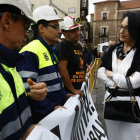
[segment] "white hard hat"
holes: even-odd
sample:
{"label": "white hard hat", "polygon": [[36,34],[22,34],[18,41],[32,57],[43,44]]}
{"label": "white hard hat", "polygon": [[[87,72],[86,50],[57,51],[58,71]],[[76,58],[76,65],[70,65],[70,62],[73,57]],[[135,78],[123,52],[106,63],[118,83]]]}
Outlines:
{"label": "white hard hat", "polygon": [[59,22],[60,28],[62,30],[71,30],[78,27],[83,26],[81,25],[80,24],[81,20],[78,16],[78,18],[75,18],[71,16],[66,16],[65,18],[64,16],[64,21]]}
{"label": "white hard hat", "polygon": [[62,39],[66,37],[62,34],[60,38]]}
{"label": "white hard hat", "polygon": [[60,18],[58,16],[57,11],[48,5],[43,5],[45,6],[41,6],[37,8],[33,11],[33,16],[35,21],[38,22],[40,20],[52,21],[53,20],[60,20]]}
{"label": "white hard hat", "polygon": [[2,4],[11,5],[16,7],[21,10],[21,13],[19,14],[24,15],[32,22],[35,22],[33,18],[32,12],[31,9],[31,5],[30,0],[0,0],[0,6]]}

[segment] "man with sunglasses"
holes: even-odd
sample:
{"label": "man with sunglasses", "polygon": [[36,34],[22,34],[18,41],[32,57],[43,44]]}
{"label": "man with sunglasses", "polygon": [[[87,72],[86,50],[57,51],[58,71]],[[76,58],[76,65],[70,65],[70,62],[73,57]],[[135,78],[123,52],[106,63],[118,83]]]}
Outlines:
{"label": "man with sunglasses", "polygon": [[0,140],[18,140],[20,139],[25,140],[35,126],[32,122],[32,118],[30,109],[28,101],[28,97],[30,100],[31,98],[35,100],[42,100],[46,97],[47,93],[46,84],[44,83],[36,83],[34,82],[30,79],[28,79],[28,83],[30,84],[30,89],[28,93],[26,93],[21,77],[19,75],[16,70],[18,66],[23,65],[26,61],[26,59],[21,55],[18,52],[21,48],[22,45],[26,39],[28,35],[27,30],[31,22],[34,22],[32,15],[32,13],[27,4],[28,1],[22,0],[23,1],[15,0],[0,0]]}
{"label": "man with sunglasses", "polygon": [[58,17],[56,10],[51,7],[47,5],[43,6],[41,6],[35,9],[33,13],[33,17],[37,23],[38,24],[32,25],[32,27],[34,34],[34,40],[25,46],[24,46],[20,52],[21,54],[25,56],[28,61],[29,62],[25,64],[19,69],[19,73],[23,80],[27,91],[28,89],[28,85],[26,82],[28,77],[32,78],[34,81],[39,82],[45,82],[47,85],[47,95],[45,100],[39,102],[33,101],[35,100],[30,99],[31,107],[33,118],[34,123],[38,122],[45,117],[50,113],[63,105],[65,101],[65,98],[71,96],[71,94],[67,94],[67,92],[65,91],[63,82],[59,73],[59,63],[56,52],[52,48],[52,43],[58,41],[59,34],[61,33],[61,32],[58,21],[61,19]]}
{"label": "man with sunglasses", "polygon": [[85,71],[84,64],[84,58],[82,48],[80,44],[78,42],[80,38],[80,18],[75,18],[71,16],[66,16],[65,18],[64,16],[64,21],[61,21],[60,24],[61,29],[65,37],[65,39],[61,42],[59,44],[57,48],[60,58],[60,73],[62,77],[62,79],[66,87],[67,91],[68,91],[74,94],[79,94],[80,96],[84,96],[84,93],[80,90],[83,82],[85,78],[85,74],[84,69]]}

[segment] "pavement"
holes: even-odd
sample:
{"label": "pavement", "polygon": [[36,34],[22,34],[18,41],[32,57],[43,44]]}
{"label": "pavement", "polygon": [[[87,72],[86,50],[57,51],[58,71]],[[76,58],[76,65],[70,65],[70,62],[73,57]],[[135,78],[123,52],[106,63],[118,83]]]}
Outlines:
{"label": "pavement", "polygon": [[104,120],[103,109],[104,105],[102,104],[104,100],[105,89],[105,85],[100,79],[96,79],[96,83],[94,89],[93,87],[92,95],[91,95],[96,108],[97,112],[99,116],[99,120],[100,120],[102,124],[106,134],[107,136],[106,126]]}

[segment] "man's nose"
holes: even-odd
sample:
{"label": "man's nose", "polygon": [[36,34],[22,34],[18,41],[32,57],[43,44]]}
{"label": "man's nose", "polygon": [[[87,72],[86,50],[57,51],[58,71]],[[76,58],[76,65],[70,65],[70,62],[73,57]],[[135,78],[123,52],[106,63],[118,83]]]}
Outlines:
{"label": "man's nose", "polygon": [[60,28],[59,27],[57,31],[60,35],[62,33]]}

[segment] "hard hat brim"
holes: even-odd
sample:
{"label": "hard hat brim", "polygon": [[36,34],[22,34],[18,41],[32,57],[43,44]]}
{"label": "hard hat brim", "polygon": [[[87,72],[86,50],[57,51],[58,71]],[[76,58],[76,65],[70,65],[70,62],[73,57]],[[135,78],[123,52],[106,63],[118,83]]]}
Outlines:
{"label": "hard hat brim", "polygon": [[[0,3],[0,5],[3,4],[11,5],[14,6],[23,12],[24,12],[25,16],[29,22],[30,21],[31,23],[35,23],[37,22],[33,19],[31,10],[29,8],[28,6],[24,4],[24,5],[21,6],[20,3],[15,3],[12,1],[5,0],[1,0]],[[28,8],[25,9],[21,7],[25,7],[24,6],[28,7]],[[23,3],[22,2],[22,4],[23,4]]]}
{"label": "hard hat brim", "polygon": [[35,23],[36,25],[36,22],[32,17],[28,16],[26,16],[28,21],[32,22],[30,23]]}
{"label": "hard hat brim", "polygon": [[77,27],[81,27],[83,25],[79,24],[78,25],[76,24],[74,25],[70,27],[68,27],[70,28],[66,30],[71,30],[77,28]]}
{"label": "hard hat brim", "polygon": [[60,21],[64,20],[60,18],[48,18],[40,17],[36,22],[36,23],[41,20],[52,21],[56,20]]}

